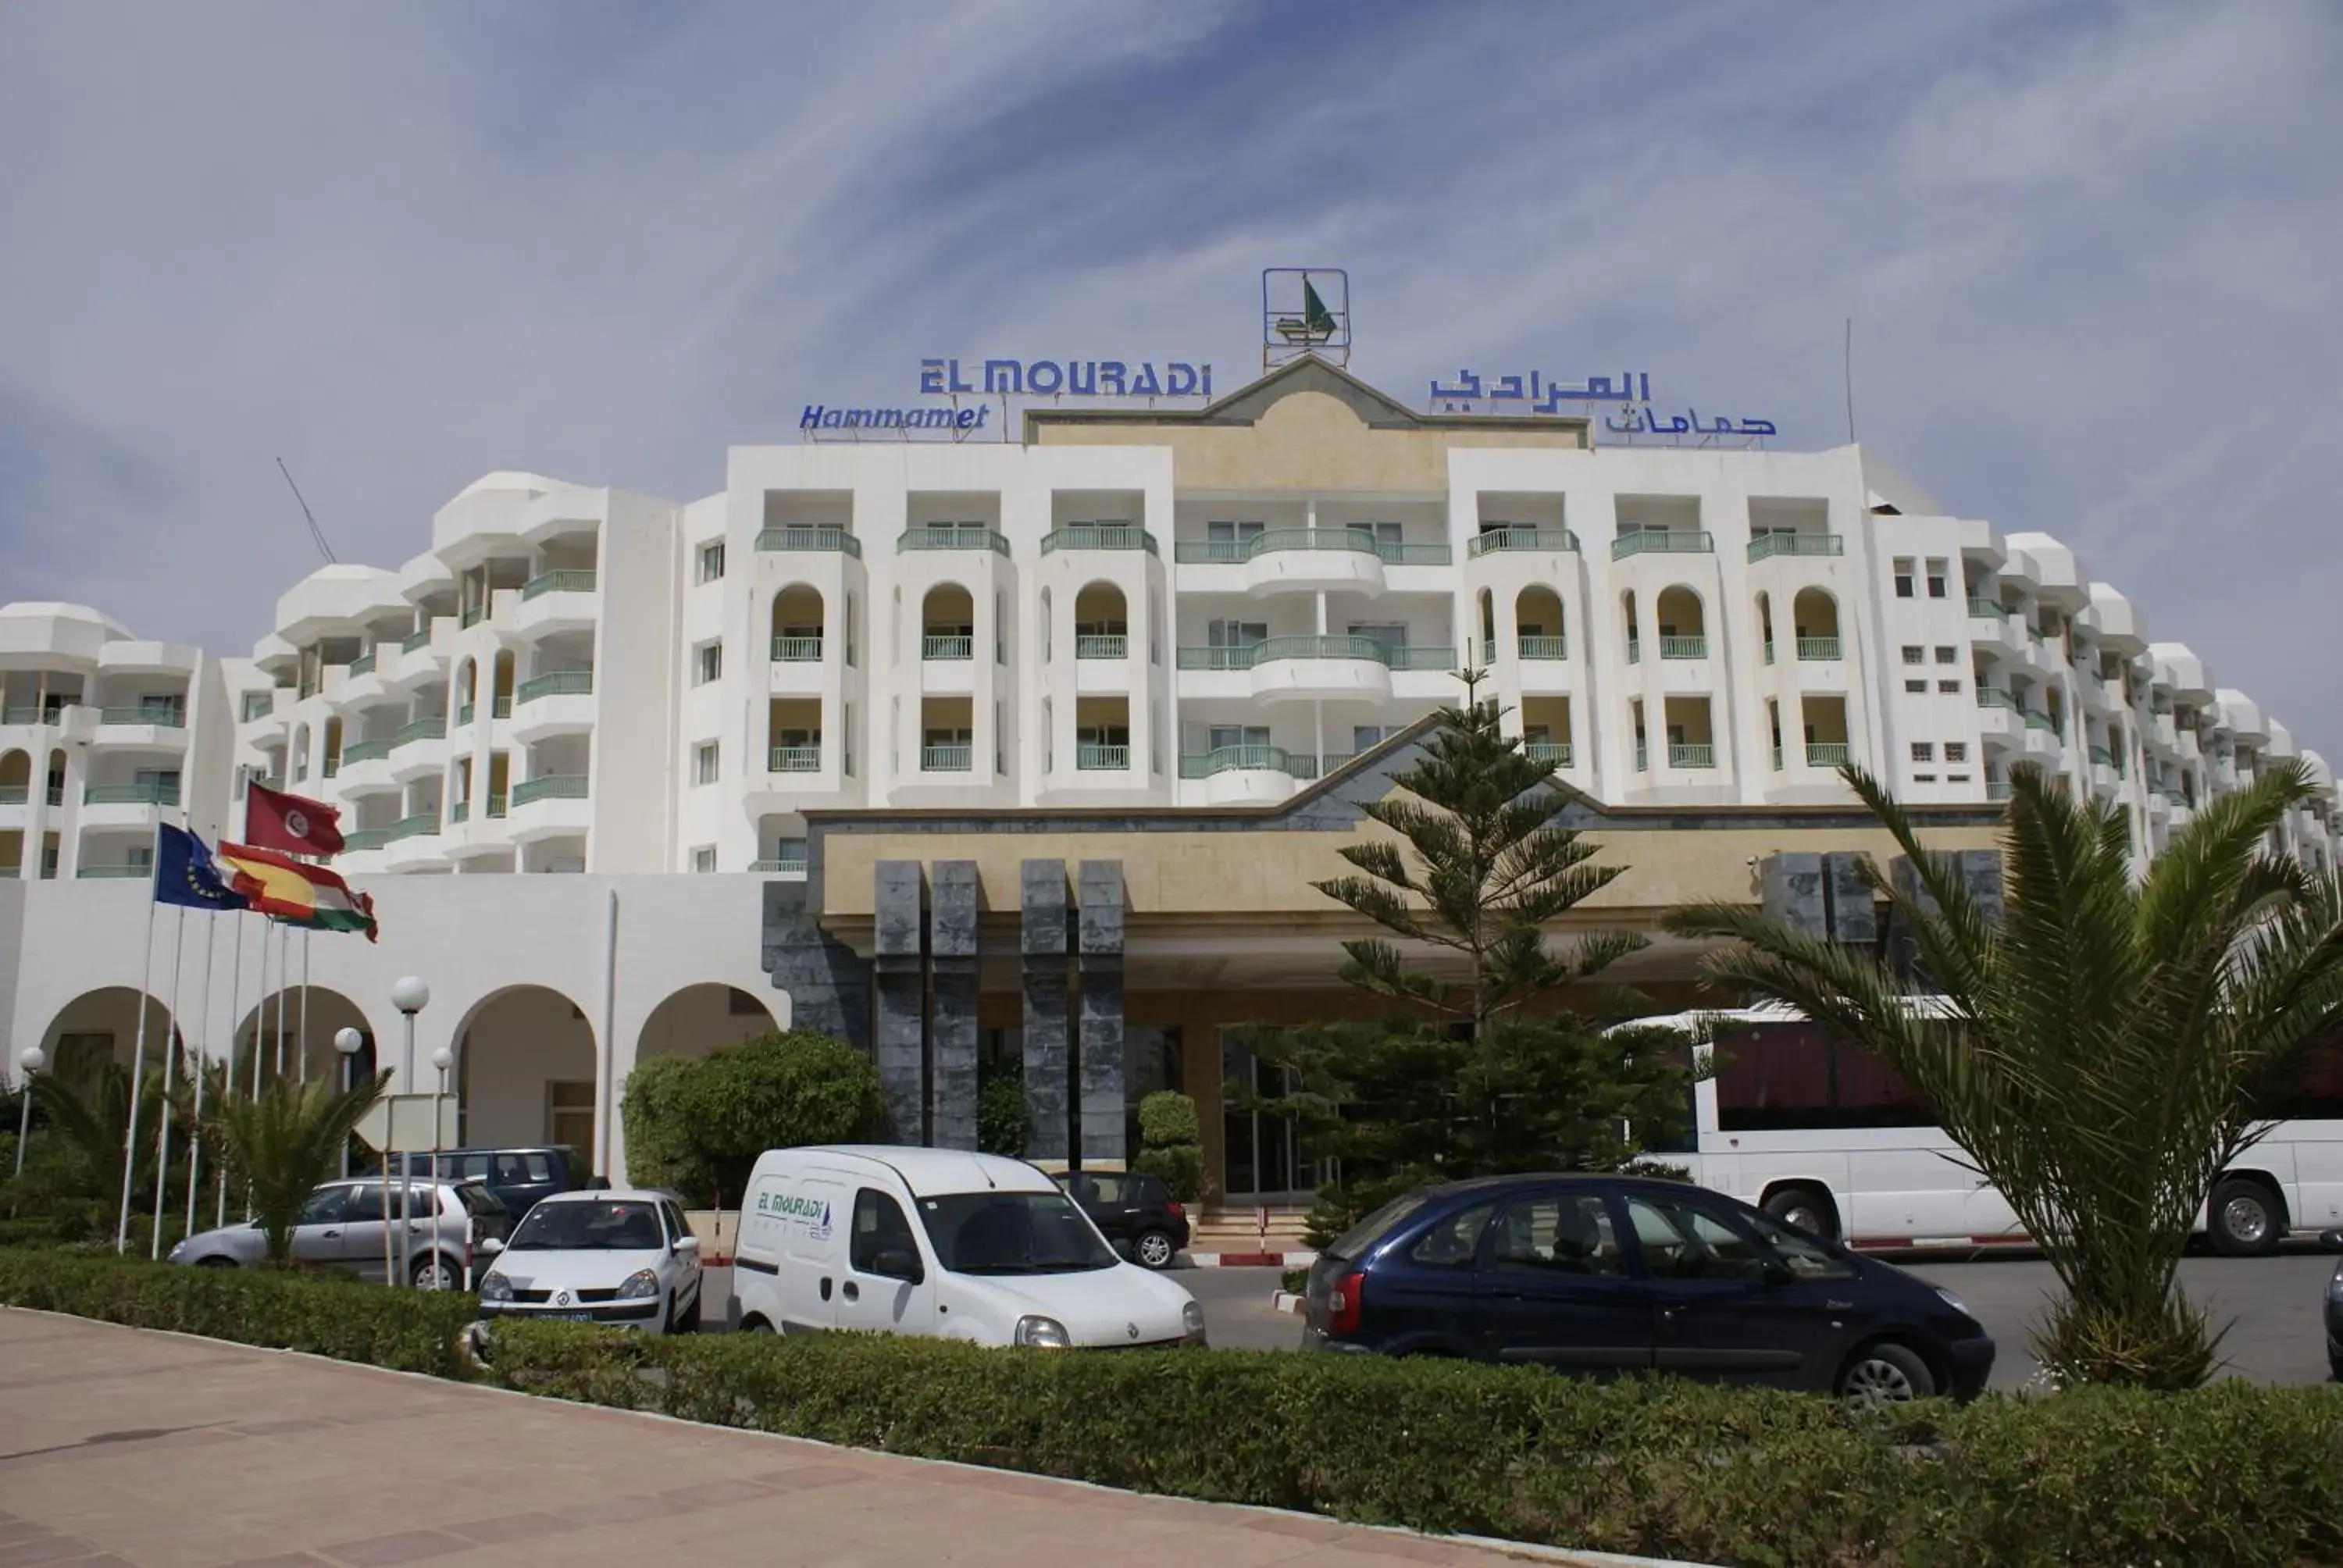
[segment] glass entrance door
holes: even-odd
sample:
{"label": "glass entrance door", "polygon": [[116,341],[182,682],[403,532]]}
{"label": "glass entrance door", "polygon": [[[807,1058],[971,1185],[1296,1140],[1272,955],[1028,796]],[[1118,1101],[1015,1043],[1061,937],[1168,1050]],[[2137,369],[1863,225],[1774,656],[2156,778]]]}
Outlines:
{"label": "glass entrance door", "polygon": [[[1308,1201],[1325,1179],[1323,1164],[1302,1158],[1293,1121],[1268,1108],[1223,1102],[1223,1191],[1232,1202],[1301,1202]],[[1293,1091],[1291,1071],[1258,1061],[1252,1052],[1224,1034],[1222,1042],[1224,1084],[1251,1089],[1259,1101],[1272,1101]]]}

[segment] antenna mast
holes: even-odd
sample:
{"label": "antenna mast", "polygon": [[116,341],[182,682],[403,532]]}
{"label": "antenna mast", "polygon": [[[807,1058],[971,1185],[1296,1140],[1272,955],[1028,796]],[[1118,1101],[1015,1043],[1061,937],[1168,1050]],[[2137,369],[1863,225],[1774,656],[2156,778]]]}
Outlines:
{"label": "antenna mast", "polygon": [[281,457],[277,457],[276,462],[294,494],[303,514],[310,535],[327,564],[337,564],[337,558]]}

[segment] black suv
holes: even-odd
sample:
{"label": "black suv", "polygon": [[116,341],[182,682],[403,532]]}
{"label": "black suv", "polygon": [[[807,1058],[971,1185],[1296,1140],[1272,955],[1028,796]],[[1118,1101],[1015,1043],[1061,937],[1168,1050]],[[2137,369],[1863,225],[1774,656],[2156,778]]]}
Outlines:
{"label": "black suv", "polygon": [[1192,1237],[1183,1206],[1173,1199],[1161,1178],[1143,1173],[1085,1171],[1058,1174],[1056,1180],[1111,1242],[1119,1243],[1134,1261],[1153,1271],[1169,1268]]}
{"label": "black suv", "polygon": [[1304,1346],[1328,1350],[1448,1355],[1602,1374],[1644,1370],[1834,1393],[1855,1404],[1878,1405],[1945,1393],[1965,1401],[1983,1391],[1994,1362],[1995,1343],[1958,1298],[1899,1270],[1798,1231],[1726,1195],[1674,1181],[1559,1173],[1494,1178],[1413,1190],[1370,1215],[1325,1251],[1309,1271]]}
{"label": "black suv", "polygon": [[[498,1149],[473,1148],[442,1151],[436,1157],[437,1173],[442,1179],[479,1181],[503,1203],[516,1224],[538,1201],[556,1193],[607,1187],[607,1180],[588,1173],[574,1151],[559,1146]],[[427,1152],[404,1155],[405,1170],[414,1176],[432,1173],[435,1157]]]}

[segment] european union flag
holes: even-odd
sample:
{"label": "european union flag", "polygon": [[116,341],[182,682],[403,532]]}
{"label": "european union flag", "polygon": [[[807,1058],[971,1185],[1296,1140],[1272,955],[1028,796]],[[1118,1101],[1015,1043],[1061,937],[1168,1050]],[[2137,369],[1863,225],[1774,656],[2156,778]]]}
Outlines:
{"label": "european union flag", "polygon": [[156,902],[213,910],[239,910],[249,907],[247,900],[235,890],[223,877],[207,847],[194,834],[166,824],[158,827],[154,895]]}

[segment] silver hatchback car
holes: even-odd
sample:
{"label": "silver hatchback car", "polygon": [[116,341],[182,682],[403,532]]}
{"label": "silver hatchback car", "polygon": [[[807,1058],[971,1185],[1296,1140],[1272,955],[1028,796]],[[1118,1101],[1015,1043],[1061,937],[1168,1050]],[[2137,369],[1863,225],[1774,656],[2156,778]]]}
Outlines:
{"label": "silver hatchback car", "polygon": [[[498,1198],[479,1182],[393,1179],[339,1180],[317,1188],[305,1206],[293,1233],[293,1254],[297,1261],[343,1268],[372,1281],[386,1279],[386,1257],[396,1278],[423,1289],[459,1289],[498,1251],[510,1229],[510,1215]],[[184,1265],[216,1267],[257,1265],[266,1256],[265,1240],[256,1224],[246,1222],[197,1233],[176,1245],[168,1261]]]}

